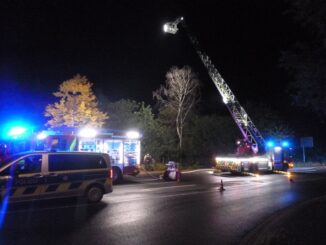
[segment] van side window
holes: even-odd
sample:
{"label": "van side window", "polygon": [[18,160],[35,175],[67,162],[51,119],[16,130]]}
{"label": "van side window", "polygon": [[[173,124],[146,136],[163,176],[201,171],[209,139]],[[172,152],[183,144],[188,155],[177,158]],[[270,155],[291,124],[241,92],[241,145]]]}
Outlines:
{"label": "van side window", "polygon": [[13,175],[14,171],[15,172],[19,174],[24,174],[37,173],[41,172],[42,160],[42,155],[34,155],[32,156],[28,156],[21,159],[9,167],[4,170],[1,174],[2,176],[6,176]]}
{"label": "van side window", "polygon": [[76,155],[68,154],[50,154],[49,157],[49,171],[60,171],[73,170],[92,169],[107,168],[106,162],[105,161],[102,156],[95,155],[91,155],[75,154]]}
{"label": "van side window", "polygon": [[20,160],[16,163],[17,168],[19,169],[19,173],[22,174],[37,173],[41,172],[42,159],[42,155],[35,155],[31,156],[28,156]]}

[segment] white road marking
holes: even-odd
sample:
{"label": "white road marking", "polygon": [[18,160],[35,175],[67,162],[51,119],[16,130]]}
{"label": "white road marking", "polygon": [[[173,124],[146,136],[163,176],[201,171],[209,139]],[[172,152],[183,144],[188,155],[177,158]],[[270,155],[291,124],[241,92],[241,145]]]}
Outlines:
{"label": "white road marking", "polygon": [[[136,192],[147,192],[159,190],[164,189],[184,188],[198,186],[195,184],[191,184],[187,185],[173,185],[160,187],[148,188],[137,189],[135,188],[127,190],[120,190],[119,194],[122,195],[130,194],[134,194]],[[173,184],[175,184],[174,182]],[[115,191],[114,193],[116,193]]]}
{"label": "white road marking", "polygon": [[197,172],[207,171],[211,171],[211,169],[198,169],[196,170],[182,171],[181,170],[181,174],[185,174]]}
{"label": "white road marking", "polygon": [[136,201],[150,199],[157,199],[173,197],[184,196],[188,195],[201,194],[205,193],[216,192],[216,190],[209,189],[211,190],[200,191],[196,191],[184,193],[172,194],[165,195],[159,196],[154,196],[149,198],[147,197],[142,197],[129,199],[123,200],[114,200],[111,196],[111,200],[108,200],[109,202],[114,204],[128,202]]}
{"label": "white road marking", "polygon": [[[168,194],[157,196],[146,197],[138,195],[135,195],[138,197],[132,197],[124,195],[122,196],[111,196],[109,195],[104,198],[109,201],[107,202],[116,204],[120,203],[136,201],[152,199],[158,199],[163,198],[176,197],[192,195],[207,193],[220,193],[219,190],[220,186],[218,182],[218,186],[216,187],[212,187],[206,190],[197,190],[191,191],[184,193],[180,193]],[[271,183],[266,182],[256,182],[246,181],[246,182],[239,184],[230,186],[226,185],[224,185],[225,191],[228,196],[233,196],[233,194],[238,195],[238,193],[234,193],[231,191],[236,191],[240,190],[241,191],[244,187],[247,190],[259,189]],[[168,188],[189,186],[199,186],[197,185],[184,185],[182,186],[171,186],[166,188]],[[154,190],[160,188],[151,188]],[[140,192],[142,191],[141,189]]]}
{"label": "white road marking", "polygon": [[162,187],[150,188],[144,189],[141,191],[153,191],[163,189],[175,188],[190,187],[198,186],[195,184],[190,184],[188,185],[169,186]]}

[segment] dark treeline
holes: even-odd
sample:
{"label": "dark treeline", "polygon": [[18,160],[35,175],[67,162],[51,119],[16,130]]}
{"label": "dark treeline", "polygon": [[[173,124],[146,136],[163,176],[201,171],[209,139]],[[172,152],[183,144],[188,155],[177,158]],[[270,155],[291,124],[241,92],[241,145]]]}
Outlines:
{"label": "dark treeline", "polygon": [[[236,150],[236,140],[242,138],[239,130],[230,115],[221,115],[215,114],[205,115],[201,115],[194,110],[189,116],[184,128],[184,143],[181,150],[178,146],[178,138],[176,130],[174,111],[168,109],[158,110],[154,110],[151,106],[144,103],[124,99],[114,102],[105,101],[101,103],[101,109],[108,112],[109,118],[104,126],[106,128],[125,130],[132,129],[138,129],[142,134],[142,155],[151,154],[157,162],[166,162],[173,159],[177,161],[181,158],[184,165],[191,165],[195,164],[208,166],[216,155],[234,154]],[[284,137],[288,137],[292,132],[286,124],[279,118],[275,112],[263,105],[255,106],[248,104],[248,111],[255,112],[253,116],[261,130],[264,136]]]}

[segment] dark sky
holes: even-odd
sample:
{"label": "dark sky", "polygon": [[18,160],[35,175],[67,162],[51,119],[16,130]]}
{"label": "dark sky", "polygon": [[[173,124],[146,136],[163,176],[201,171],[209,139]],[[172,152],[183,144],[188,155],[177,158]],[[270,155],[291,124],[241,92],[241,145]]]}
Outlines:
{"label": "dark sky", "polygon": [[285,89],[290,78],[279,67],[280,52],[292,45],[299,31],[292,21],[292,17],[284,12],[289,8],[283,0],[267,1],[260,0],[182,1],[57,1],[34,1],[2,0],[0,4],[1,18],[0,72],[1,92],[1,115],[30,116],[34,118],[40,118],[45,106],[51,101],[51,93],[58,89],[59,84],[79,73],[87,76],[94,85],[94,91],[102,93],[111,101],[126,98],[153,104],[152,91],[165,81],[165,74],[171,66],[191,66],[201,80],[203,101],[202,110],[206,112],[214,112],[225,111],[221,98],[200,62],[185,35],[181,32],[174,36],[163,33],[162,26],[166,21],[173,20],[179,16],[184,16],[189,27],[197,37],[202,47],[210,57],[242,104],[250,101],[266,103],[278,109],[289,100]]}

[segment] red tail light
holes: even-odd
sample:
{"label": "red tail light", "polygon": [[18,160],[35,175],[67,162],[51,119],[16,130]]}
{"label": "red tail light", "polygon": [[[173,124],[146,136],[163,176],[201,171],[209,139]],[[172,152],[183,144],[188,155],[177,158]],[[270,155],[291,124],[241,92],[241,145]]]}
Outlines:
{"label": "red tail light", "polygon": [[109,178],[112,179],[113,177],[113,172],[112,167],[109,171]]}

